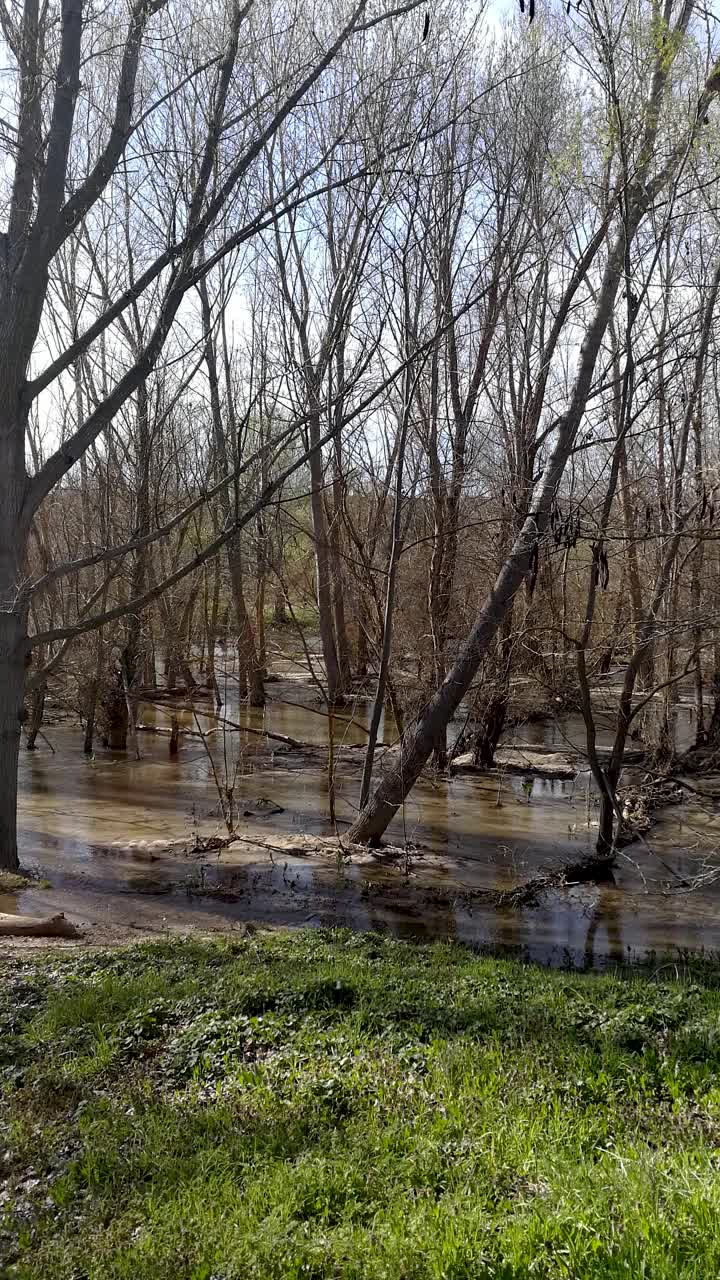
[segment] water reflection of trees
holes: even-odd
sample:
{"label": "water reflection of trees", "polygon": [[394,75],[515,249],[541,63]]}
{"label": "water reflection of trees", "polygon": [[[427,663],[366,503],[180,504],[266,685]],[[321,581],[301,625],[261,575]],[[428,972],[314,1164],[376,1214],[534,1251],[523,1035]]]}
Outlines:
{"label": "water reflection of trees", "polygon": [[[588,927],[585,942],[585,963],[587,967],[593,967],[601,960],[609,960],[620,964],[625,956],[624,923],[624,909],[620,892],[615,889],[605,889],[598,892],[598,897],[588,912]],[[601,951],[598,947],[598,935],[604,931],[607,940],[606,947]]]}

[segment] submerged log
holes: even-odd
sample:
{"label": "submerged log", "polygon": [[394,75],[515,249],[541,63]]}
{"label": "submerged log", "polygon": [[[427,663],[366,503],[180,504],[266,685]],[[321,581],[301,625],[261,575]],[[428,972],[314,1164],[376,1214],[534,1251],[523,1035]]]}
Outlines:
{"label": "submerged log", "polygon": [[49,917],[41,918],[5,913],[0,913],[0,938],[17,936],[42,937],[80,938],[83,934],[69,921],[62,912]]}

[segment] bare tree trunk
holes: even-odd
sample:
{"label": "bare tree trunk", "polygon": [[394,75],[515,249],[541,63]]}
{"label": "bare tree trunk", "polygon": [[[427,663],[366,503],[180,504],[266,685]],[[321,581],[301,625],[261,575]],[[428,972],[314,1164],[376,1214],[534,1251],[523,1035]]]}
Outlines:
{"label": "bare tree trunk", "polygon": [[133,755],[137,760],[141,759],[136,728],[136,704],[132,694],[130,682],[124,660],[121,669],[126,711],[127,733]]}
{"label": "bare tree trunk", "polygon": [[288,621],[285,593],[282,585],[279,583],[275,590],[273,608],[273,620],[275,625],[280,626],[285,626]]}
{"label": "bare tree trunk", "polygon": [[[257,665],[260,678],[264,681],[267,674],[267,658],[265,624],[265,611],[269,550],[270,543],[268,535],[265,512],[260,512],[257,521],[255,617],[255,634],[257,654]],[[260,479],[261,489],[265,488],[269,481],[267,453],[263,452],[260,467]],[[260,446],[265,444],[264,424],[261,416],[260,425]],[[227,351],[226,342],[223,350]],[[263,686],[263,703],[264,701],[264,684]]]}
{"label": "bare tree trunk", "polygon": [[[208,686],[213,692],[216,706],[220,707],[222,703],[216,675],[215,658],[215,653],[217,641],[220,585],[220,561],[216,558],[213,564],[212,593],[210,606],[208,610],[206,598],[206,676]],[[207,598],[207,574],[206,576],[206,596]]]}
{"label": "bare tree trunk", "polygon": [[85,712],[85,724],[83,740],[83,752],[87,755],[92,755],[94,746],[94,741],[98,686],[97,681],[93,681],[88,691]]}
{"label": "bare tree trunk", "polygon": [[[219,53],[211,36],[212,84],[207,86],[205,120],[181,148],[170,148],[162,159],[183,168],[184,217],[178,219],[174,200],[161,209],[153,194],[143,215],[158,235],[139,230],[146,256],[140,277],[117,263],[115,295],[79,333],[75,330],[54,359],[43,336],[39,361],[33,360],[42,326],[62,336],[67,316],[62,307],[49,317],[48,282],[57,278],[60,253],[95,223],[91,211],[101,205],[105,244],[118,245],[115,177],[124,171],[127,148],[142,120],[136,81],[149,85],[154,70],[145,55],[145,35],[163,3],[130,4],[125,17],[100,15],[78,0],[65,0],[59,7],[30,0],[3,15],[3,38],[13,48],[4,59],[8,95],[13,100],[12,147],[5,149],[3,228],[0,238],[0,705],[0,862],[8,868],[17,865],[17,770],[28,648],[28,568],[26,554],[31,523],[49,496],[105,430],[157,364],[187,293],[196,286],[198,247],[216,227],[224,205],[245,209],[255,163],[365,21],[367,3],[358,0],[343,25],[295,68],[277,73],[277,100],[267,120],[241,140],[239,151],[217,168],[236,98],[234,88],[241,28],[251,5],[231,4]],[[61,430],[57,446],[30,478],[24,459],[30,410],[44,392],[92,347],[94,354],[111,326],[131,308],[147,317],[148,337],[137,357],[121,372],[122,352],[118,349],[118,379],[76,430]],[[178,123],[197,108],[195,75],[187,76],[182,57],[163,87],[163,106]],[[81,80],[94,72],[87,59],[95,42],[112,52],[104,67],[102,93],[85,95]],[[97,273],[91,247],[84,287],[95,311]],[[158,160],[149,147],[144,158],[151,187]],[[229,254],[240,241],[227,232],[218,251]],[[85,631],[101,625],[101,615],[85,618]],[[260,221],[254,210],[245,226],[249,236]],[[269,13],[270,42],[274,47],[275,17]],[[41,640],[70,639],[48,632]],[[147,591],[135,606],[150,603]]]}
{"label": "bare tree trunk", "polygon": [[[704,562],[704,541],[701,537],[691,557],[691,575],[690,594],[691,606],[694,623],[692,635],[695,652],[693,668],[695,709],[696,713],[695,742],[697,746],[703,745],[705,737],[704,695],[702,657],[702,627],[700,622],[701,610],[701,584]],[[702,408],[694,419],[694,433],[695,491],[696,501],[700,502],[701,522],[704,516],[703,508],[703,497],[705,493],[703,475],[702,438]]]}
{"label": "bare tree trunk", "polygon": [[625,599],[624,591],[627,574],[627,563],[624,562],[621,569],[620,583],[618,588],[610,634],[607,644],[599,659],[597,669],[599,675],[606,675],[610,671],[621,631]]}
{"label": "bare tree trunk", "polygon": [[[658,770],[666,770],[670,765],[674,754],[675,732],[675,705],[676,691],[674,685],[677,664],[676,659],[676,644],[671,630],[669,627],[664,640],[665,656],[664,671],[661,665],[663,683],[667,686],[662,690],[657,722],[658,726],[657,739],[653,746],[653,763]],[[677,617],[679,582],[674,572],[664,611],[667,620]]]}
{"label": "bare tree trunk", "polygon": [[397,459],[396,482],[392,530],[392,541],[389,562],[382,642],[378,680],[369,731],[361,783],[360,808],[364,809],[368,801],[372,779],[373,763],[379,728],[384,706],[392,646],[392,636],[397,572],[402,546],[402,515],[405,450],[410,410],[410,371],[405,374],[405,392],[401,430]]}
{"label": "bare tree trunk", "polygon": [[720,643],[715,643],[714,648],[714,657],[712,687],[713,703],[711,715],[706,734],[706,744],[712,752],[720,752]]}
{"label": "bare tree trunk", "polygon": [[[343,399],[339,395],[335,411],[335,421],[338,428],[333,447],[333,469],[332,476],[333,511],[329,529],[329,547],[332,569],[333,616],[339,669],[343,688],[347,689],[351,679],[351,663],[345,609],[345,585],[342,559],[341,532],[341,515],[344,508],[344,482],[341,435],[340,429],[343,413]],[[336,355],[338,387],[342,387],[344,380],[344,347],[340,341]]]}
{"label": "bare tree trunk", "polygon": [[[136,401],[136,448],[135,471],[136,497],[136,529],[140,538],[150,533],[150,492],[151,474],[149,400],[146,381],[142,381],[138,387]],[[123,673],[130,693],[138,681],[140,664],[142,625],[142,616],[136,613],[129,616],[126,644],[122,655]],[[131,600],[142,595],[146,588],[148,577],[148,548],[142,546],[134,554],[130,593]]]}
{"label": "bare tree trunk", "polygon": [[44,713],[47,685],[44,681],[32,689],[31,698],[31,707],[27,725],[26,750],[35,750],[37,736],[41,728]]}
{"label": "bare tree trunk", "polygon": [[368,628],[370,624],[362,594],[358,592],[356,620],[357,639],[356,646],[356,673],[359,679],[363,679],[367,676],[368,666]]}
{"label": "bare tree trunk", "polygon": [[[252,706],[264,706],[265,699],[262,664],[258,660],[254,634],[244,595],[242,554],[240,536],[236,533],[227,543],[227,558],[236,617],[240,689],[240,697],[247,696]],[[206,280],[202,280],[199,287],[203,324],[204,352],[209,382],[214,444],[221,475],[229,472],[229,455],[222,418],[216,348]],[[223,488],[219,495],[220,508],[227,523],[232,517],[230,495],[227,488]],[[230,410],[231,425],[234,422],[234,411]],[[228,366],[226,350],[226,371]],[[227,387],[228,397],[231,390]]]}
{"label": "bare tree trunk", "polygon": [[229,540],[227,546],[227,558],[237,626],[237,645],[241,696],[247,696],[251,706],[264,707],[265,701],[263,674],[259,664],[252,627],[244,596],[242,554],[239,536]]}
{"label": "bare tree trunk", "polygon": [[258,671],[261,679],[265,679],[267,672],[267,658],[265,628],[265,610],[267,567],[267,542],[263,515],[258,517],[257,528],[256,583],[255,606],[255,629]]}
{"label": "bare tree trunk", "polygon": [[495,681],[491,685],[490,697],[483,709],[480,723],[475,732],[473,750],[475,762],[479,767],[490,768],[494,762],[494,756],[505,726],[510,693],[511,650],[510,646],[511,640],[513,609],[512,604],[502,625],[495,661],[497,672]]}
{"label": "bare tree trunk", "polygon": [[[310,460],[311,486],[311,507],[315,548],[316,572],[316,589],[319,614],[319,625],[329,703],[336,704],[342,700],[343,685],[337,653],[333,621],[332,579],[323,489],[324,483],[322,457],[319,448],[315,448]],[[310,418],[309,437],[312,448],[321,442],[319,413],[313,412]]]}
{"label": "bare tree trunk", "polygon": [[332,586],[333,616],[338,660],[343,688],[347,688],[351,678],[351,663],[344,602],[345,588],[342,566],[338,517],[335,516],[330,526],[329,535],[330,552],[332,565]]}
{"label": "bare tree trunk", "polygon": [[85,722],[83,749],[85,755],[92,755],[93,751],[98,698],[102,678],[103,656],[103,633],[101,629],[95,635],[95,656],[94,671],[87,691],[84,710]]}
{"label": "bare tree trunk", "polygon": [[[633,519],[628,469],[626,445],[624,439],[621,448],[619,483],[625,540],[625,556],[632,614],[633,636],[633,644],[637,644],[643,613],[642,595],[636,545],[636,532]],[[650,688],[653,673],[649,672],[645,682]]]}
{"label": "bare tree trunk", "polygon": [[21,581],[22,549],[17,540],[18,509],[22,498],[22,486],[10,472],[0,472],[0,797],[0,867],[13,870],[18,866],[17,837],[17,773],[22,721],[24,716],[25,660],[27,649],[27,614],[17,603],[18,585]]}

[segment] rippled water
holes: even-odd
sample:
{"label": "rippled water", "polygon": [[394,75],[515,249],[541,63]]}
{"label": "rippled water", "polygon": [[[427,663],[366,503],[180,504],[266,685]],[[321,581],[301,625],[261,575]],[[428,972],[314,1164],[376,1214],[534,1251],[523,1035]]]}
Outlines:
{"label": "rippled water", "polygon": [[[46,746],[22,756],[20,776],[21,857],[24,864],[44,869],[54,888],[34,889],[0,903],[0,909],[38,911],[57,907],[82,920],[155,930],[221,926],[252,919],[294,924],[339,923],[430,937],[455,937],[478,944],[515,949],[543,962],[597,963],[682,948],[720,950],[720,899],[713,882],[689,892],[677,880],[695,875],[713,842],[718,821],[712,800],[695,810],[672,811],[660,821],[648,848],[635,844],[627,850],[613,886],[576,886],[547,894],[536,907],[500,908],[464,898],[467,889],[511,887],[548,868],[576,860],[593,848],[595,807],[586,772],[571,782],[534,779],[530,790],[519,775],[444,778],[419,783],[388,833],[389,840],[411,840],[436,855],[429,871],[418,858],[407,875],[380,867],[335,868],[292,857],[272,862],[267,851],[249,845],[246,856],[194,859],[147,851],[147,842],[192,841],[193,832],[219,830],[217,794],[207,753],[199,739],[183,735],[178,756],[169,757],[166,735],[140,732],[141,760],[100,750],[92,760],[82,756],[80,730],[64,724],[46,730],[56,754]],[[241,831],[329,833],[326,756],[327,722],[319,707],[288,705],[304,696],[283,684],[268,687],[272,698],[265,711],[239,709],[230,697],[221,714],[254,729],[266,729],[315,745],[317,750],[265,753],[260,735],[212,732],[209,737],[219,774],[237,765],[236,804],[255,813],[238,824]],[[339,831],[356,813],[361,751],[341,751],[335,772]],[[525,742],[582,747],[582,727],[574,716],[514,731]],[[335,742],[347,748],[364,743],[367,706],[334,717]],[[142,723],[167,730],[171,714],[167,708],[143,707]],[[204,883],[228,890],[226,900],[188,895],[199,876]],[[283,813],[258,818],[258,800],[272,801]],[[198,728],[193,713],[179,712],[182,728]],[[383,729],[387,742],[394,738],[390,717]],[[199,718],[206,732],[212,728],[212,718]]]}

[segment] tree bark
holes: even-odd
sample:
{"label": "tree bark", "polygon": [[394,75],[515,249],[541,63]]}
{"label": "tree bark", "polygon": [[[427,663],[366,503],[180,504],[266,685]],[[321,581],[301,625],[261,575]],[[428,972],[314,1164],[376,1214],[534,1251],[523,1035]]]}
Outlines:
{"label": "tree bark", "polygon": [[[311,508],[315,548],[316,572],[316,588],[319,616],[319,625],[329,704],[335,704],[342,700],[343,686],[337,652],[333,621],[332,579],[326,518],[323,491],[324,484],[322,454],[319,449],[315,448],[310,460],[311,486]],[[309,436],[311,447],[316,446],[320,440],[320,413],[313,412],[310,419]]]}
{"label": "tree bark", "polygon": [[30,701],[31,707],[27,727],[26,750],[35,750],[37,736],[41,728],[43,719],[47,686],[45,680],[32,689]]}
{"label": "tree bark", "polygon": [[[25,671],[24,662],[26,631],[23,619],[14,612],[0,611],[0,797],[0,867],[12,870],[18,867],[17,836],[17,774],[22,721],[24,712]],[[3,603],[7,597],[4,590],[2,596]]]}
{"label": "tree bark", "polygon": [[392,528],[392,540],[389,563],[379,671],[361,782],[360,805],[362,810],[367,803],[371,785],[374,757],[380,723],[384,707],[392,647],[392,637],[398,565],[402,549],[402,513],[405,452],[410,410],[409,373],[406,373],[406,385],[397,460],[396,481]]}
{"label": "tree bark", "polygon": [[[227,541],[227,559],[236,618],[240,697],[247,696],[251,706],[263,707],[265,703],[262,663],[258,659],[253,629],[244,595],[242,553],[239,532]],[[202,280],[199,287],[203,324],[204,354],[208,375],[214,443],[219,470],[223,476],[229,472],[229,455],[223,421],[216,349],[209,298],[206,281]],[[226,524],[231,521],[233,515],[229,490],[223,487],[219,495],[220,507]],[[230,409],[231,425],[234,421],[234,410]],[[225,389],[229,398],[232,392],[229,386]]]}

